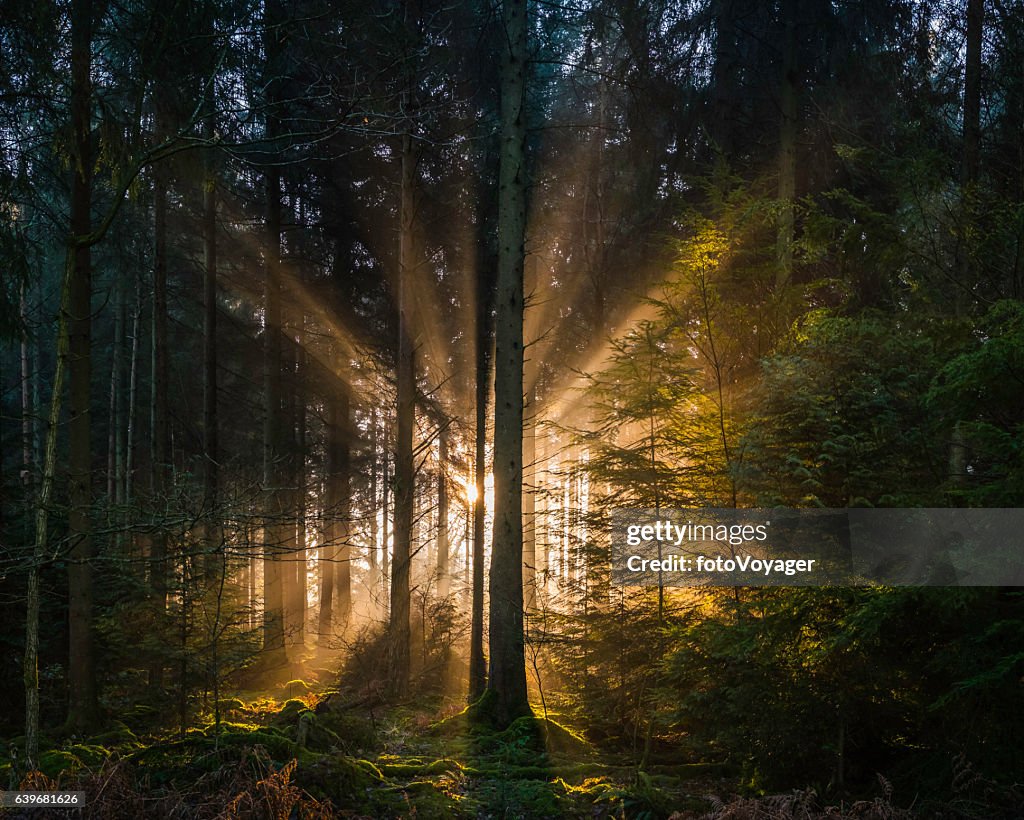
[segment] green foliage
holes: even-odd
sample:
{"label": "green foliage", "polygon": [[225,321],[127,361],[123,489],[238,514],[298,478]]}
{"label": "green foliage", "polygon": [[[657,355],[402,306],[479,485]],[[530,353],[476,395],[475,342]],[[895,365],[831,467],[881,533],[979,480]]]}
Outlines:
{"label": "green foliage", "polygon": [[960,423],[970,449],[967,480],[949,489],[955,499],[967,506],[1014,507],[1024,503],[1024,422],[1019,408],[1024,407],[1024,303],[1006,300],[995,303],[977,322],[965,349],[941,367],[928,393],[928,409]]}
{"label": "green foliage", "polygon": [[936,477],[942,474],[946,454],[941,422],[928,413],[925,396],[941,362],[938,341],[906,321],[871,312],[848,318],[819,311],[808,315],[795,328],[786,348],[762,363],[763,377],[753,393],[754,410],[743,443],[745,456],[741,482],[757,506],[920,506],[936,501]]}

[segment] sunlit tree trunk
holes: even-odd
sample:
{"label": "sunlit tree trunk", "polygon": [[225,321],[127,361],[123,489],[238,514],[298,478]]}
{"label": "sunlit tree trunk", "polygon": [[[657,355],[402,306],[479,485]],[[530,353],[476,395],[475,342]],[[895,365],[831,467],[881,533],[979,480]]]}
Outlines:
{"label": "sunlit tree trunk", "polygon": [[411,321],[412,306],[413,242],[415,159],[411,134],[408,127],[402,137],[398,287],[397,413],[396,422],[394,497],[394,540],[392,556],[389,628],[390,642],[390,676],[393,693],[400,696],[408,691],[410,667],[410,568],[415,482],[413,439],[415,404],[415,369]]}
{"label": "sunlit tree trunk", "polygon": [[91,147],[91,61],[93,8],[91,0],[74,0],[71,9],[71,124],[73,152],[70,226],[74,248],[68,307],[69,371],[68,467],[69,497],[68,535],[71,546],[68,565],[69,601],[68,726],[83,733],[95,724],[97,711],[93,646],[93,583],[92,572],[93,546],[91,517],[92,489],[92,459],[90,397],[91,375],[91,254],[86,238],[91,230],[91,179],[93,171],[93,153]]}
{"label": "sunlit tree trunk", "polygon": [[369,579],[367,586],[371,596],[376,592],[378,568],[378,541],[379,537],[378,504],[379,489],[378,416],[375,408],[371,408],[370,421],[370,448],[371,452],[370,471],[369,504],[367,505],[370,518],[370,538],[367,555],[369,566]]}
{"label": "sunlit tree trunk", "polygon": [[536,526],[536,417],[537,407],[535,401],[531,401],[526,408],[527,416],[524,421],[523,442],[523,467],[524,471],[523,490],[523,567],[524,602],[526,612],[536,607],[537,591],[537,549]]}
{"label": "sunlit tree trunk", "polygon": [[[351,604],[350,575],[343,542],[347,539],[348,500],[350,488],[350,465],[348,424],[349,402],[345,387],[329,400],[326,430],[325,521],[323,543],[320,550],[320,599],[319,622],[320,646],[324,648],[333,632],[335,620],[347,620]],[[342,560],[346,566],[342,568]]]}
{"label": "sunlit tree trunk", "polygon": [[342,385],[332,407],[336,452],[334,456],[335,473],[332,477],[335,483],[332,504],[337,516],[334,536],[337,547],[337,560],[335,567],[337,605],[337,617],[343,628],[347,626],[351,616],[352,604],[351,564],[352,557],[351,540],[351,448],[352,434],[351,403],[347,385]]}
{"label": "sunlit tree trunk", "polygon": [[305,379],[308,366],[308,360],[305,348],[305,314],[300,320],[300,334],[297,352],[296,415],[296,441],[295,464],[296,475],[295,522],[295,578],[294,603],[297,633],[295,644],[304,645],[307,608],[307,559],[306,536],[307,473],[306,469],[307,423],[306,388]]}
{"label": "sunlit tree trunk", "polygon": [[492,333],[490,271],[482,270],[478,279],[477,296],[477,308],[475,404],[475,445],[474,468],[475,501],[472,505],[473,527],[471,573],[472,580],[469,679],[468,699],[472,702],[482,695],[486,687],[487,671],[483,642],[484,628],[484,598],[486,519],[485,483],[486,477],[487,411],[490,390]]}
{"label": "sunlit tree trunk", "polygon": [[450,589],[449,564],[448,496],[447,487],[448,437],[447,429],[442,429],[439,435],[439,451],[437,485],[437,504],[438,524],[436,538],[436,560],[437,592],[439,597],[444,598],[448,596]]}
{"label": "sunlit tree trunk", "polygon": [[389,462],[389,444],[386,425],[385,425],[381,453],[381,539],[382,543],[381,556],[381,580],[380,593],[382,606],[388,607],[391,574],[390,567],[391,545],[390,547],[391,536],[389,532],[390,524],[390,492],[391,480]]}
{"label": "sunlit tree trunk", "polygon": [[527,173],[525,153],[526,122],[525,117],[527,14],[527,0],[505,0],[503,6],[504,42],[501,77],[501,147],[499,173],[498,252],[495,337],[494,532],[490,572],[489,669],[487,691],[492,694],[489,717],[497,726],[505,726],[518,716],[529,713],[526,683],[523,624],[523,533],[522,510],[523,472],[523,276]]}

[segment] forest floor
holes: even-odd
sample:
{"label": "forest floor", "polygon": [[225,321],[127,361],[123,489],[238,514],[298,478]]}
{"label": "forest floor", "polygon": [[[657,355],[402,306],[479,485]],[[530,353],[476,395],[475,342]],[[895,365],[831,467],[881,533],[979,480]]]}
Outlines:
{"label": "forest floor", "polygon": [[[711,808],[706,796],[716,787],[697,766],[642,772],[597,749],[554,714],[521,718],[501,732],[479,727],[453,700],[437,697],[390,706],[371,696],[317,687],[296,678],[266,690],[241,691],[220,701],[220,720],[180,732],[167,731],[168,710],[139,704],[126,709],[101,733],[84,740],[52,741],[40,757],[39,773],[26,782],[13,757],[0,760],[0,782],[11,787],[86,791],[86,816],[109,818],[172,817],[232,817],[475,818],[641,817],[700,816]],[[66,811],[0,810],[1,817],[69,816]]]}
{"label": "forest floor", "polygon": [[[652,818],[878,818],[884,820],[909,816],[881,800],[850,813],[818,808],[812,791],[759,800],[736,798],[737,782],[720,776],[714,766],[695,764],[647,765],[643,771],[589,742],[569,725],[564,715],[539,708],[501,732],[483,727],[453,700],[435,696],[388,705],[367,686],[358,692],[307,684],[304,679],[279,680],[220,700],[220,719],[181,732],[167,729],[174,709],[137,704],[123,710],[101,735],[55,742],[41,756],[39,773],[24,778],[13,755],[0,761],[0,783],[12,788],[83,790],[86,794],[84,817],[133,820],[145,818],[289,819],[364,818]],[[0,810],[2,817],[68,817],[67,810]]]}

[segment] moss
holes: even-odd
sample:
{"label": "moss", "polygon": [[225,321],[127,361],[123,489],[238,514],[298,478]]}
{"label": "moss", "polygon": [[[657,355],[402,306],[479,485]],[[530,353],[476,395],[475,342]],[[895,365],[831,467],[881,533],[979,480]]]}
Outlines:
{"label": "moss", "polygon": [[271,727],[252,731],[230,731],[222,733],[218,739],[219,745],[227,747],[240,749],[251,748],[258,745],[264,748],[272,759],[276,761],[287,761],[294,756],[293,744],[287,736]]}
{"label": "moss", "polygon": [[164,715],[157,708],[144,704],[136,704],[120,715],[121,721],[135,733],[155,729],[164,721]]}
{"label": "moss", "polygon": [[296,698],[308,694],[312,688],[306,682],[300,679],[293,679],[284,684],[282,688],[283,697],[287,699]]}
{"label": "moss", "polygon": [[274,719],[274,723],[292,723],[297,719],[300,714],[310,710],[304,701],[296,699],[290,699],[283,704]]}
{"label": "moss", "polygon": [[82,768],[82,762],[72,752],[65,750],[48,750],[40,754],[38,768],[41,772],[49,777],[54,778],[64,771],[74,771]]}
{"label": "moss", "polygon": [[386,776],[404,778],[428,776],[436,776],[452,772],[462,773],[468,770],[457,760],[449,758],[442,758],[427,762],[415,758],[402,760],[381,758],[378,762],[380,769]]}
{"label": "moss", "polygon": [[189,730],[189,733],[195,732],[203,734],[204,736],[211,737],[229,732],[248,732],[257,731],[262,728],[259,724],[251,723],[243,723],[227,721],[222,721],[218,724],[212,722],[202,729],[193,730]]}
{"label": "moss", "polygon": [[300,714],[296,731],[296,740],[303,747],[312,750],[322,752],[329,752],[343,748],[344,744],[338,734],[329,728],[311,711],[307,711]]}
{"label": "moss", "polygon": [[295,779],[296,784],[318,799],[329,799],[339,808],[365,808],[371,797],[370,791],[381,784],[382,776],[378,768],[367,761],[355,759],[339,755],[324,755],[308,761],[296,768]]}
{"label": "moss", "polygon": [[86,744],[77,744],[66,747],[66,751],[74,755],[85,766],[91,768],[100,766],[111,754],[109,750],[102,746]]}
{"label": "moss", "polygon": [[248,757],[258,747],[264,750],[265,756],[278,763],[284,763],[298,756],[303,763],[305,758],[295,750],[294,745],[284,734],[273,728],[253,730],[226,730],[218,735],[209,730],[189,732],[183,739],[156,743],[133,754],[130,759],[157,784],[187,781],[218,768],[227,763],[236,763]]}
{"label": "moss", "polygon": [[501,779],[489,782],[479,791],[489,810],[485,813],[505,817],[530,818],[561,818],[566,816],[570,808],[570,803],[564,797],[564,792],[559,783],[533,780],[510,780]]}
{"label": "moss", "polygon": [[108,730],[89,738],[89,744],[115,749],[137,749],[142,745],[135,733],[122,721],[114,721]]}
{"label": "moss", "polygon": [[324,728],[334,733],[338,738],[342,748],[349,754],[356,754],[365,753],[377,747],[377,736],[375,727],[372,721],[363,715],[351,713],[325,712],[317,715],[318,724]]}
{"label": "moss", "polygon": [[245,712],[247,708],[245,703],[241,699],[233,697],[231,698],[223,698],[218,701],[219,708],[222,713]]}

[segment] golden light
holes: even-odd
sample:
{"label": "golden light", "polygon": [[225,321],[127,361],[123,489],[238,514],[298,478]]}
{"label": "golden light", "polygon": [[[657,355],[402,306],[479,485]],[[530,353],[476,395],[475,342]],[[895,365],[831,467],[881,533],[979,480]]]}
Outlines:
{"label": "golden light", "polygon": [[477,488],[474,481],[469,479],[464,482],[467,500],[471,505],[476,503],[478,496]]}

